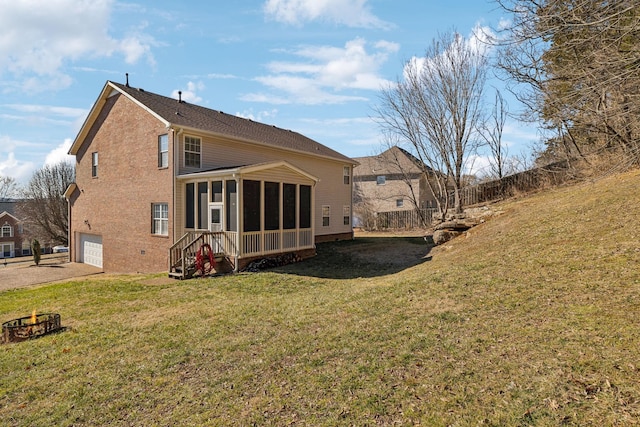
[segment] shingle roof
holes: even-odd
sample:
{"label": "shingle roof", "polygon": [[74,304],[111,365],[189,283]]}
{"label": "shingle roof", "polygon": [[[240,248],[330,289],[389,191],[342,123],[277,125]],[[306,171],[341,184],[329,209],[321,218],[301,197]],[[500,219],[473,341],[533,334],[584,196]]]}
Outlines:
{"label": "shingle roof", "polygon": [[16,208],[17,200],[11,199],[0,199],[0,214],[1,214],[5,212],[15,217],[16,213],[15,212]]}
{"label": "shingle roof", "polygon": [[299,133],[269,125],[193,104],[160,95],[141,89],[109,81],[106,83],[115,87],[141,104],[172,125],[181,126],[261,144],[327,157],[347,162],[354,163],[352,159]]}
{"label": "shingle roof", "polygon": [[[380,154],[375,156],[361,157],[354,158],[360,165],[355,167],[353,172],[355,177],[360,176],[369,176],[395,174],[401,173],[420,174],[424,171],[420,166],[420,161],[414,156],[405,150],[396,146],[394,146]],[[431,169],[424,166],[425,170]]]}

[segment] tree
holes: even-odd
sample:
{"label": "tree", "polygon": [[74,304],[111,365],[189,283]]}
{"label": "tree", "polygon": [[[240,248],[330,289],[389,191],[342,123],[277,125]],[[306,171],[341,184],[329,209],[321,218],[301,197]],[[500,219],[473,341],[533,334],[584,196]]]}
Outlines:
{"label": "tree", "polygon": [[510,26],[502,31],[502,53],[499,65],[509,79],[522,90],[513,91],[527,104],[529,117],[542,120],[548,129],[558,130],[558,137],[550,138],[556,152],[562,151],[568,156],[585,156],[585,153],[596,153],[604,149],[613,149],[624,153],[626,158],[640,159],[640,120],[640,42],[640,4],[633,0],[594,1],[590,0],[495,0],[498,5],[513,16]]}
{"label": "tree", "polygon": [[487,60],[482,50],[474,46],[457,33],[451,32],[440,36],[434,40],[422,59],[412,59],[405,64],[403,78],[381,92],[381,104],[377,109],[382,127],[399,138],[424,167],[424,174],[427,182],[434,195],[443,218],[449,207],[449,189],[453,188],[455,212],[462,212],[461,194],[463,171],[466,162],[479,143],[477,131],[481,118],[482,97],[486,80]]}
{"label": "tree", "polygon": [[33,255],[34,263],[38,266],[41,260],[41,246],[38,240],[37,239],[33,239],[31,246],[32,253]]}
{"label": "tree", "polygon": [[22,193],[22,198],[18,207],[21,218],[27,223],[31,234],[50,241],[56,244],[68,245],[68,206],[63,194],[67,188],[74,180],[74,166],[68,163],[63,162],[53,165],[47,165],[35,172]]}
{"label": "tree", "polygon": [[490,159],[491,173],[492,177],[500,179],[504,176],[507,171],[508,163],[508,156],[507,147],[502,144],[502,136],[507,117],[508,111],[507,103],[504,99],[500,91],[496,90],[495,95],[495,99],[492,111],[487,120],[482,125],[482,129],[480,133],[490,151],[491,155]]}
{"label": "tree", "polygon": [[11,177],[5,176],[0,176],[0,200],[5,199],[10,199],[15,197],[18,193],[18,186],[15,179]]}

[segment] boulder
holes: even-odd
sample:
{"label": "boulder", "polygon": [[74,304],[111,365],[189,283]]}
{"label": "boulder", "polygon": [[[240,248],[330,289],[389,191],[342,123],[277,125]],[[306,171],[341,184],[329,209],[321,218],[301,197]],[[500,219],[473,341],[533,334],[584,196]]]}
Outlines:
{"label": "boulder", "polygon": [[433,241],[436,246],[443,244],[456,237],[464,233],[460,231],[444,229],[445,230],[435,230],[433,234]]}

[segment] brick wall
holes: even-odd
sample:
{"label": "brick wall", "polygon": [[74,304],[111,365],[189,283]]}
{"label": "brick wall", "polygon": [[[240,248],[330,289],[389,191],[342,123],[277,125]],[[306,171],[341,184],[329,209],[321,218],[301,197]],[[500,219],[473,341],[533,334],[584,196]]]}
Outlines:
{"label": "brick wall", "polygon": [[[158,119],[122,95],[116,95],[107,99],[103,109],[84,140],[76,156],[76,183],[78,187],[71,200],[72,259],[78,261],[80,256],[78,244],[81,232],[102,236],[103,252],[103,271],[108,272],[154,272],[167,271],[168,249],[172,242],[173,190],[173,136]],[[151,203],[169,203],[169,235],[163,237],[151,235]],[[169,133],[169,168],[158,169],[158,135]],[[98,152],[98,177],[92,177],[92,152]]]}

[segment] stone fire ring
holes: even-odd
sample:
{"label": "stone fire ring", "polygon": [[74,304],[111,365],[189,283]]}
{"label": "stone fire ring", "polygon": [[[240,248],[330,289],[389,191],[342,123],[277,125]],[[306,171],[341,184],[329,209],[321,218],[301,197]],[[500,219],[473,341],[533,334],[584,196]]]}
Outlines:
{"label": "stone fire ring", "polygon": [[61,330],[61,324],[60,315],[56,313],[43,313],[11,320],[2,324],[2,342],[5,343],[19,342],[38,337]]}

